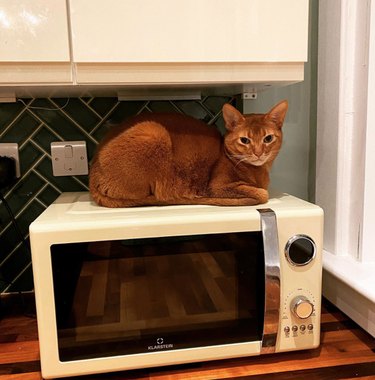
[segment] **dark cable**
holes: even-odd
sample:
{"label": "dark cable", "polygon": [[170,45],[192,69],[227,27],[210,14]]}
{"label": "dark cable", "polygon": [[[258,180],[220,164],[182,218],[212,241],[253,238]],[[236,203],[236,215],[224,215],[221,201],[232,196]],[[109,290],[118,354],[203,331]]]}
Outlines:
{"label": "dark cable", "polygon": [[14,215],[8,203],[4,197],[1,191],[0,192],[0,199],[3,203],[7,210],[9,215],[10,215],[12,223],[17,233],[20,240],[28,252],[29,253],[31,254],[30,249],[30,248],[27,243],[22,234]]}
{"label": "dark cable", "polygon": [[[22,234],[15,217],[8,203],[3,195],[1,191],[0,192],[0,199],[9,213],[12,223],[18,235],[21,242],[24,246],[29,254],[31,255],[31,251],[30,248]],[[18,291],[18,293],[21,299],[22,306],[24,310],[24,315],[28,317],[35,318],[35,312],[26,312],[26,305],[23,292],[22,291]],[[8,282],[8,286],[12,286],[14,285],[13,281],[9,280],[3,279]]]}

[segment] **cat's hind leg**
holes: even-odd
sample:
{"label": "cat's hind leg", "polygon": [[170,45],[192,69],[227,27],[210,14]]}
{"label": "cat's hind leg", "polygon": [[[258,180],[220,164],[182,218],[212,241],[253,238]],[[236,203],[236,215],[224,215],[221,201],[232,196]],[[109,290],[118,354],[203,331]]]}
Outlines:
{"label": "cat's hind leg", "polygon": [[162,125],[151,121],[146,121],[133,126],[103,145],[94,159],[90,171],[90,192],[94,200],[100,205],[108,207],[117,207],[136,206],[149,203],[153,201],[157,204],[154,193],[156,185],[162,178],[166,178],[171,167],[172,155],[172,144],[168,133]]}

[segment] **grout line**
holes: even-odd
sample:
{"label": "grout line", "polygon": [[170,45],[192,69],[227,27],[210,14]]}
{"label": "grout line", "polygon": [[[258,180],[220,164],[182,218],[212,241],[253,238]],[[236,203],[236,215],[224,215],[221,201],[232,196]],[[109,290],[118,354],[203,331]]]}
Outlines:
{"label": "grout line", "polygon": [[150,101],[146,101],[144,104],[137,113],[138,116],[140,114],[146,109],[150,111],[153,111],[148,107],[150,103]]}
{"label": "grout line", "polygon": [[112,112],[119,106],[120,103],[121,102],[117,100],[117,101],[113,107],[104,115],[103,120],[107,119]]}
{"label": "grout line", "polygon": [[[49,206],[47,205],[36,196],[34,199],[36,201],[45,208],[46,208]],[[46,188],[48,185],[47,183]]]}
{"label": "grout line", "polygon": [[179,113],[184,114],[184,113],[181,108],[176,105],[175,102],[171,101],[169,101],[169,102],[175,110],[177,110]]}
{"label": "grout line", "polygon": [[20,118],[27,110],[27,109],[28,108],[24,107],[17,116],[13,119],[9,125],[5,127],[3,131],[1,132],[0,137],[1,138]]}
{"label": "grout line", "polygon": [[[91,97],[87,102],[87,104],[90,104],[95,98],[96,97]],[[79,98],[81,99],[83,98]],[[82,101],[83,101],[84,100],[82,100]]]}
{"label": "grout line", "polygon": [[[30,198],[28,202],[24,205],[24,207],[20,209],[16,215],[14,215],[16,221],[18,217],[22,215],[22,214],[29,206],[34,200],[36,201],[46,209],[49,206],[47,206],[37,198],[39,194],[41,194],[50,184],[47,182],[36,192],[34,197]],[[10,251],[8,255],[0,262],[0,269],[4,264],[14,253],[23,243],[24,242],[18,242],[20,243],[16,245],[14,249]],[[5,232],[13,225],[13,221],[11,220],[4,228],[1,232],[0,237]],[[26,240],[29,236],[28,232],[23,238]]]}
{"label": "grout line", "polygon": [[42,128],[44,124],[45,123],[40,123],[31,134],[32,135],[28,136],[26,140],[19,146],[19,150],[23,149],[23,147],[29,143],[32,139]]}
{"label": "grout line", "polygon": [[12,281],[12,283],[7,286],[2,292],[3,293],[7,292],[10,288],[26,271],[31,265],[31,263],[32,265],[31,260],[22,271],[21,269],[21,271]]}
{"label": "grout line", "polygon": [[[38,190],[32,198],[29,198],[29,199],[21,209],[14,215],[15,219],[17,219],[28,207],[34,200],[49,184],[47,181],[39,190]],[[13,224],[12,219],[3,229],[1,232],[1,235]]]}
{"label": "grout line", "polygon": [[35,174],[45,181],[50,186],[60,194],[63,192],[51,182],[49,180],[36,170],[35,169],[33,170]]}
{"label": "grout line", "polygon": [[[217,118],[218,113],[215,114],[211,112],[203,102],[197,102],[208,115],[209,115],[210,119],[208,123],[212,122],[210,121],[213,120],[216,116]],[[220,110],[219,113],[221,112]]]}
{"label": "grout line", "polygon": [[30,143],[36,147],[36,148],[42,152],[44,156],[42,157],[44,158],[46,156],[50,158],[50,159],[52,158],[51,154],[47,151],[41,146],[32,139],[30,139],[29,142]]}
{"label": "grout line", "polygon": [[[81,103],[93,113],[100,119],[102,120],[102,116],[94,109],[90,106],[90,104],[83,101],[82,98],[78,98]],[[91,99],[93,99],[92,97]]]}
{"label": "grout line", "polygon": [[[28,176],[30,172],[34,170],[35,172],[36,173],[38,173],[35,169],[36,166],[44,159],[45,155],[43,155],[35,161],[35,162],[26,172],[22,174],[22,176],[19,181],[16,182],[8,191],[4,196],[4,198],[8,198],[9,196],[15,189],[19,184],[21,182],[25,179],[24,178]],[[46,181],[47,183],[49,182],[47,181]]]}
{"label": "grout line", "polygon": [[0,270],[1,268],[10,258],[22,245],[23,243],[20,241],[10,252],[0,263]]}
{"label": "grout line", "polygon": [[208,121],[207,124],[211,126],[212,125],[222,116],[222,111],[220,111],[220,112],[216,114],[213,118]]}
{"label": "grout line", "polygon": [[[21,178],[22,181],[24,177],[28,176],[31,172],[35,170],[35,168],[46,156],[46,154],[43,154],[42,156],[38,158],[32,166],[24,173],[23,174]],[[18,185],[18,182],[17,183]]]}
{"label": "grout line", "polygon": [[[69,114],[65,112],[65,110],[60,109],[59,112],[60,112],[76,126],[82,133],[84,135],[91,140],[96,144],[97,143],[88,132],[77,123]],[[56,106],[59,106],[51,99],[49,99],[50,102]],[[64,138],[62,141],[66,141]]]}
{"label": "grout line", "polygon": [[41,124],[53,134],[61,141],[64,141],[63,137],[61,136],[47,124],[36,114],[30,109],[28,109],[28,112],[30,112],[34,118],[38,120]]}
{"label": "grout line", "polygon": [[89,187],[78,178],[76,177],[78,176],[71,176],[71,178],[72,178],[87,190],[89,190]]}
{"label": "grout line", "polygon": [[[107,112],[99,123],[91,130],[90,135],[92,135],[96,132],[99,127],[103,125],[103,124],[112,112],[117,108],[120,103],[118,100],[117,103]],[[98,143],[98,142],[95,138],[97,145]],[[94,138],[93,136],[92,138]]]}
{"label": "grout line", "polygon": [[150,101],[148,101],[140,110],[137,114],[137,115],[141,113],[145,110],[149,111],[149,112],[153,113],[152,109],[150,107],[149,109]]}

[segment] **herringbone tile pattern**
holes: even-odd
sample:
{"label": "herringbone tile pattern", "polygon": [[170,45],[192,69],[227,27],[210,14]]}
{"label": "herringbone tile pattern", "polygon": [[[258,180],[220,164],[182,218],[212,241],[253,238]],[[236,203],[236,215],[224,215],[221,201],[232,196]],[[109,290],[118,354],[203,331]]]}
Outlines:
{"label": "herringbone tile pattern", "polygon": [[0,292],[6,292],[24,290],[29,290],[33,288],[30,254],[28,248],[28,226],[61,192],[87,190],[88,176],[54,177],[52,173],[50,143],[56,141],[86,140],[89,161],[92,157],[97,144],[111,125],[118,123],[127,117],[142,112],[181,112],[205,121],[222,129],[221,109],[223,104],[234,100],[227,97],[204,97],[201,101],[136,101],[120,102],[115,98],[70,98],[26,99],[10,104],[0,104],[0,142],[18,142],[22,177],[12,186],[2,191],[17,221],[19,229],[27,244],[22,244],[20,237],[15,228],[4,204],[0,203]]}

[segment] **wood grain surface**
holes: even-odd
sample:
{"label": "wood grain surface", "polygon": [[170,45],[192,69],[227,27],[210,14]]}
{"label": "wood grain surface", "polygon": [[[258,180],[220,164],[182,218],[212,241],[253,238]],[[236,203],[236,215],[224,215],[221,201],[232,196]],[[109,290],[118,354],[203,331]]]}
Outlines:
{"label": "wood grain surface", "polygon": [[[236,359],[207,362],[182,365],[77,377],[74,379],[111,380],[126,380],[134,379],[145,380],[198,379],[202,380],[217,379],[279,380],[294,379],[375,379],[375,339],[369,335],[327,301],[323,299],[321,347],[313,350],[302,351]],[[0,380],[32,380],[41,379],[36,321],[33,315],[32,293],[21,300],[20,296],[2,297],[2,317],[0,321]]]}

